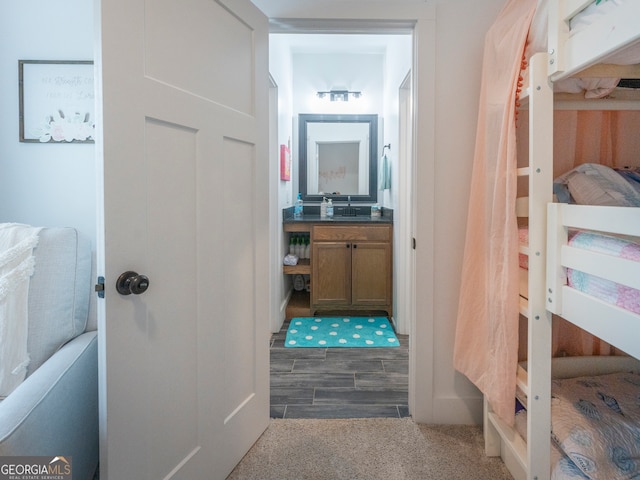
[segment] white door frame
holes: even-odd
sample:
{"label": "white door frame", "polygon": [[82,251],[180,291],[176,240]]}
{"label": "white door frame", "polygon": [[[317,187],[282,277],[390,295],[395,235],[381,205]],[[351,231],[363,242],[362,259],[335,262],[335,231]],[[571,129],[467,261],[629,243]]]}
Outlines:
{"label": "white door frame", "polygon": [[269,313],[270,323],[269,327],[271,332],[277,331],[281,323],[281,302],[282,290],[278,287],[281,283],[282,272],[280,264],[281,260],[282,222],[282,215],[278,201],[279,190],[278,185],[279,181],[279,161],[278,128],[278,86],[273,77],[269,75],[269,194],[269,222],[270,256],[269,263],[271,270],[269,274],[269,290],[270,300]]}
{"label": "white door frame", "polygon": [[[400,211],[398,220],[411,226],[412,237],[396,243],[399,257],[410,259],[395,273],[404,280],[407,295],[402,295],[403,301],[409,304],[407,311],[410,336],[409,375],[409,410],[414,420],[422,424],[434,421],[433,403],[434,359],[434,226],[435,104],[435,7],[431,5],[367,5],[366,10],[353,3],[345,3],[334,18],[327,19],[326,12],[319,6],[305,5],[294,11],[283,12],[283,16],[277,18],[272,14],[270,33],[354,33],[367,34],[398,33],[402,31],[413,34],[413,57],[411,75],[414,88],[412,97],[413,125],[413,134],[411,158],[412,166],[405,174],[411,177],[400,180],[406,185],[412,185],[413,194]],[[275,234],[281,226],[277,225],[272,230],[271,241],[278,242],[280,238]],[[280,262],[271,262],[272,268],[281,269]],[[412,238],[416,239],[416,249],[412,249]],[[416,288],[419,284],[420,295],[416,295]],[[419,216],[417,210],[418,204],[421,210]]]}
{"label": "white door frame", "polygon": [[413,127],[412,94],[412,74],[409,70],[398,90],[399,95],[398,156],[398,178],[397,209],[399,213],[394,230],[395,234],[394,245],[395,252],[394,303],[397,326],[400,333],[411,333],[411,326],[415,318],[414,305],[414,259],[412,253],[414,227],[411,213],[415,207],[413,203],[413,193],[412,174],[414,167],[413,156]]}

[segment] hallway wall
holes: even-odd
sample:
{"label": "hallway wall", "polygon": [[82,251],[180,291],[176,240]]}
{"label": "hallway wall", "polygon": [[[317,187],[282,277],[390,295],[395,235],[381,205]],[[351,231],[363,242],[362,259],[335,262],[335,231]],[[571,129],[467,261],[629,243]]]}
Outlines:
{"label": "hallway wall", "polygon": [[[451,0],[437,4],[437,23],[436,116],[435,183],[435,239],[434,275],[436,279],[434,297],[434,357],[438,364],[434,372],[434,412],[446,411],[453,398],[467,406],[470,414],[476,423],[481,423],[482,399],[478,390],[462,375],[453,369],[452,359],[469,195],[480,89],[484,36],[502,7],[504,0],[487,0],[480,2],[469,0]],[[441,421],[457,423],[454,418],[445,418]]]}

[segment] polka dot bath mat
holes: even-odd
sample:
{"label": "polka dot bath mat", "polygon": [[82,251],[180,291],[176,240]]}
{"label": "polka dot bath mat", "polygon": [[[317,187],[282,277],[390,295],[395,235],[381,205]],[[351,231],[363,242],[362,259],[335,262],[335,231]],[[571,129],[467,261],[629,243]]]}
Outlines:
{"label": "polka dot bath mat", "polygon": [[286,336],[285,343],[286,347],[373,347],[399,347],[399,342],[388,319],[383,317],[298,317],[291,320]]}

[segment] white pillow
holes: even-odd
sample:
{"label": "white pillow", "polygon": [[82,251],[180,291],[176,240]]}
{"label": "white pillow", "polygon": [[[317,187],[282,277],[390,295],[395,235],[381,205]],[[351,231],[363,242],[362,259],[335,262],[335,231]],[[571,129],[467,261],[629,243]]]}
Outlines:
{"label": "white pillow", "polygon": [[626,179],[611,168],[603,165],[586,163],[557,178],[555,183],[563,183],[567,186],[573,198],[577,204],[586,205],[617,206],[627,206],[636,207],[640,206],[640,194],[630,185]]}

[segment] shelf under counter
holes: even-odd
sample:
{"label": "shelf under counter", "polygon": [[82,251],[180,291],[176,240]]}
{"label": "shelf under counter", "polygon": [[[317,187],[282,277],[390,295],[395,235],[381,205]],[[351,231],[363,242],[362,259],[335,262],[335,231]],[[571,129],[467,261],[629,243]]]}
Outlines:
{"label": "shelf under counter", "polygon": [[289,265],[283,265],[283,274],[296,274],[311,275],[311,268],[310,259],[299,259],[298,264],[293,266]]}

